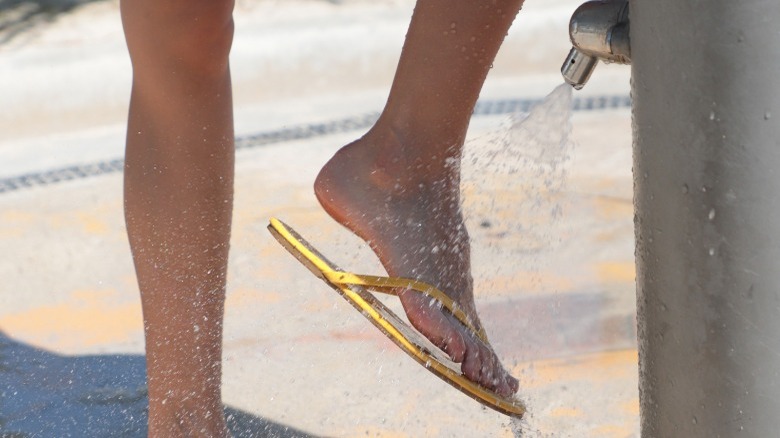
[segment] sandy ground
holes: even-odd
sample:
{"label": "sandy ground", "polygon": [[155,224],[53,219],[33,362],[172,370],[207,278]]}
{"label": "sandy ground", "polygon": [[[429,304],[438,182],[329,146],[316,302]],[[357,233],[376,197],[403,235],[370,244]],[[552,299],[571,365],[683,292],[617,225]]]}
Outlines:
{"label": "sandy ground", "polygon": [[[471,401],[412,362],[329,289],[296,263],[264,230],[270,215],[283,218],[340,264],[362,272],[381,272],[370,251],[332,222],[318,207],[310,189],[316,171],[337,148],[361,134],[360,129],[345,129],[297,140],[285,138],[237,152],[236,203],[226,318],[224,395],[237,436],[514,436],[630,437],[639,435],[635,335],[630,110],[568,111],[566,92],[559,91],[517,125],[508,114],[474,116],[464,165],[464,204],[472,232],[478,307],[499,353],[522,382],[520,391],[531,412],[519,426]],[[0,413],[0,436],[16,432],[37,436],[143,436],[146,406],[140,307],[121,212],[121,174],[115,173],[0,193]],[[237,132],[240,137],[359,116],[381,110],[414,3],[407,1],[238,1],[236,41],[231,61],[234,74]],[[95,2],[33,28],[0,45],[0,179],[121,158],[130,74],[116,2]],[[565,25],[577,1],[528,2],[509,35],[483,93],[482,100],[541,98],[561,83],[558,69],[569,48]],[[628,95],[628,68],[600,65],[589,86],[574,96]]]}

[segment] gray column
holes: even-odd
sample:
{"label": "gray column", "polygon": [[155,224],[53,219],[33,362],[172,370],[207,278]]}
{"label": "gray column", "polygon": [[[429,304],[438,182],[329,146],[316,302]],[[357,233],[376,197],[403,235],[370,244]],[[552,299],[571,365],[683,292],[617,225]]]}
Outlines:
{"label": "gray column", "polygon": [[634,118],[634,164],[640,375],[642,437],[780,437],[780,0],[630,0]]}

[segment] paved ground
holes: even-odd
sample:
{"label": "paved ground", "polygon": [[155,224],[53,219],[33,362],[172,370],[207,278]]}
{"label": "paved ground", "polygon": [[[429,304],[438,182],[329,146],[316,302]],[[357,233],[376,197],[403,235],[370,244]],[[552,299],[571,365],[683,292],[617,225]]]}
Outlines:
{"label": "paved ground", "polygon": [[[475,404],[409,360],[334,293],[295,262],[264,230],[270,215],[285,219],[338,263],[363,272],[380,272],[370,251],[338,227],[318,207],[310,189],[315,172],[336,149],[362,133],[359,121],[381,109],[412,6],[409,1],[239,2],[233,68],[236,78],[237,130],[247,146],[237,154],[237,191],[226,320],[224,395],[237,436],[514,436],[637,437],[638,407],[635,336],[630,109],[618,104],[605,109],[570,111],[568,89],[558,89],[529,115],[509,113],[506,104],[545,97],[562,81],[556,72],[568,50],[566,22],[577,1],[528,2],[506,43],[483,92],[484,111],[474,116],[464,167],[464,197],[473,243],[478,306],[498,351],[522,382],[520,392],[531,412],[520,426]],[[146,404],[140,307],[121,214],[121,173],[110,170],[112,161],[121,158],[129,74],[115,2],[97,2],[26,31],[0,46],[0,189],[0,294],[0,435],[22,431],[34,436],[143,436]],[[592,104],[591,96],[628,96],[628,69],[601,65],[587,88],[573,97]],[[43,185],[35,178],[18,190],[19,174],[59,175],[50,171],[93,163],[105,164],[106,174]]]}

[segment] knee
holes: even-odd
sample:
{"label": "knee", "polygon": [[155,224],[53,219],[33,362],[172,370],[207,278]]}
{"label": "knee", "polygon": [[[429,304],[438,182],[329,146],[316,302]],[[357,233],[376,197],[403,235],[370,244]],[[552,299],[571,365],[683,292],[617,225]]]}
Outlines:
{"label": "knee", "polygon": [[233,37],[233,0],[126,0],[122,6],[123,20],[129,49],[134,66],[141,64],[145,66],[154,65],[169,69],[172,63],[176,65],[176,70],[183,69],[196,74],[220,74],[227,70],[228,59]]}

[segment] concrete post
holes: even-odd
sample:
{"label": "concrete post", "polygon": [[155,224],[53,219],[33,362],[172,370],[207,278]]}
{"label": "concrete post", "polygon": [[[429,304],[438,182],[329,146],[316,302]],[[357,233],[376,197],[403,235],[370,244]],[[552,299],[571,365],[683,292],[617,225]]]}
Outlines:
{"label": "concrete post", "polygon": [[634,166],[640,372],[641,425],[643,437],[780,437],[780,122],[780,2],[773,0],[631,0],[630,7],[634,116]]}

